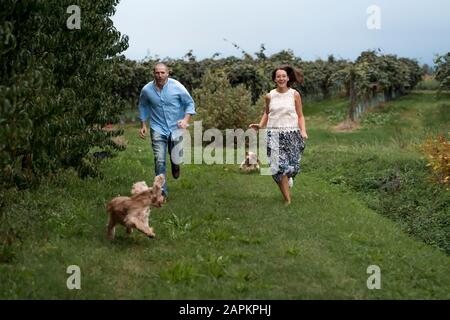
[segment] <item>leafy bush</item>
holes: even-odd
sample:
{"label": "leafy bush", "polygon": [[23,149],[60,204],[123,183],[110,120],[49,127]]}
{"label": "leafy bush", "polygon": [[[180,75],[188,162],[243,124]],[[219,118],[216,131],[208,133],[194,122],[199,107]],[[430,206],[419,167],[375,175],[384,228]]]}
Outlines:
{"label": "leafy bush", "polygon": [[134,121],[137,119],[138,110],[137,106],[141,90],[153,77],[151,67],[132,60],[125,60],[114,65],[114,73],[120,80],[115,82],[113,92],[119,95],[124,99],[128,100],[128,105],[122,111],[122,119],[130,119]]}
{"label": "leafy bush", "polygon": [[215,128],[222,130],[240,128],[246,130],[251,122],[254,122],[262,112],[263,109],[252,105],[250,92],[242,85],[232,87],[224,71],[219,71],[213,72],[207,71],[203,77],[201,88],[194,90],[193,97],[197,105],[198,118],[202,120],[204,129]]}
{"label": "leafy bush", "polygon": [[367,128],[378,126],[382,126],[388,123],[392,122],[392,120],[395,116],[396,115],[392,112],[368,112],[362,120],[360,124]]}
{"label": "leafy bush", "polygon": [[444,55],[440,56],[438,56],[435,60],[436,68],[436,72],[435,77],[438,82],[439,80],[440,85],[439,89],[440,91],[445,90],[449,90],[450,88],[450,52],[449,52]]}
{"label": "leafy bush", "polygon": [[[96,167],[88,157],[90,149],[95,146],[115,148],[110,138],[121,133],[102,129],[107,123],[116,122],[124,104],[120,98],[112,92],[115,82],[120,80],[113,72],[115,64],[120,60],[116,55],[127,48],[127,41],[114,27],[110,18],[114,13],[118,0],[87,1],[55,0],[21,1],[3,0],[0,15],[0,58],[2,62],[0,76],[0,187],[16,186],[23,187],[38,182],[40,178],[62,167],[75,167],[80,173],[96,174]],[[67,8],[75,2],[81,9],[81,29],[68,30],[66,22],[70,15],[66,13]]]}
{"label": "leafy bush", "polygon": [[428,164],[427,166],[431,167],[435,176],[435,180],[439,183],[450,186],[450,141],[443,135],[441,135],[436,138],[429,138],[425,143],[423,148],[428,158]]}
{"label": "leafy bush", "polygon": [[434,76],[425,76],[421,82],[420,81],[416,87],[417,90],[438,90],[440,86],[440,83],[436,80]]}

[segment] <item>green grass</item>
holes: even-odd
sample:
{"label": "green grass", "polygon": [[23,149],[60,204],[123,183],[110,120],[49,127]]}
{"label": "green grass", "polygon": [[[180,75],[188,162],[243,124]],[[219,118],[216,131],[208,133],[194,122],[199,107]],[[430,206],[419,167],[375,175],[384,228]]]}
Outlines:
{"label": "green grass", "polygon": [[[430,233],[447,232],[439,226],[424,226],[424,234],[411,234],[407,220],[394,215],[403,211],[392,206],[390,217],[384,210],[383,194],[378,184],[396,165],[404,191],[388,193],[393,204],[400,205],[397,199],[418,199],[420,195],[411,194],[410,178],[425,177],[426,169],[418,146],[427,135],[449,129],[445,111],[450,102],[449,98],[416,93],[387,104],[382,112],[368,115],[359,129],[349,133],[338,133],[331,130],[345,110],[345,99],[305,104],[310,139],[304,155],[303,169],[292,190],[293,204],[288,207],[284,206],[277,187],[269,176],[239,174],[238,165],[184,165],[179,180],[168,177],[170,200],[163,208],[152,210],[151,223],[158,237],[151,240],[136,232],[129,237],[123,228],[118,227],[116,240],[110,243],[106,238],[106,202],[114,196],[128,194],[132,183],[144,179],[150,182],[153,177],[153,163],[149,142],[137,138],[137,127],[126,127],[127,150],[101,164],[105,178],[81,180],[71,171],[63,173],[32,191],[10,191],[6,196],[8,206],[4,220],[11,223],[13,235],[22,237],[5,248],[0,266],[0,298],[7,299],[305,299],[450,299],[450,258],[445,253],[441,242],[431,243],[423,238]],[[382,290],[367,290],[367,267],[377,264],[381,269]],[[81,269],[81,290],[70,291],[66,287],[68,265],[78,265]],[[436,212],[448,217],[449,202],[441,202],[441,207],[432,207]],[[443,199],[440,187],[433,187],[434,196],[428,205]],[[421,189],[429,185],[421,182]],[[18,215],[22,217],[16,221],[12,219]]]}

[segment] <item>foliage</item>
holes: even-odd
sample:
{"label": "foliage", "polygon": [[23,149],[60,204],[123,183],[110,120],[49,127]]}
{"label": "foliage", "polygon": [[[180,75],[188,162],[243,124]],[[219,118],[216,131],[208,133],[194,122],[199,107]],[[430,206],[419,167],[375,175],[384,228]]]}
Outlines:
{"label": "foliage", "polygon": [[418,65],[417,61],[406,58],[398,58],[394,55],[381,55],[374,51],[365,51],[358,57],[354,63],[350,63],[335,72],[332,76],[332,81],[338,82],[342,83],[348,92],[350,97],[349,119],[355,120],[355,108],[359,102],[367,101],[373,98],[379,93],[383,93],[386,100],[390,100],[396,95],[401,94],[405,94],[412,90],[422,78],[422,70]]}
{"label": "foliage", "polygon": [[[135,67],[142,67],[147,69],[147,74],[151,74],[151,69],[156,62],[165,62],[169,67],[171,76],[184,84],[189,91],[200,88],[202,78],[208,70],[212,72],[219,71],[224,71],[232,87],[243,85],[251,92],[252,103],[256,103],[260,96],[271,90],[274,86],[271,77],[272,71],[277,67],[285,64],[289,64],[302,70],[305,78],[305,83],[295,87],[305,98],[328,97],[341,90],[340,84],[332,82],[332,74],[349,63],[345,60],[338,60],[331,56],[325,61],[320,59],[313,62],[303,61],[290,50],[283,50],[270,56],[266,54],[266,49],[264,45],[253,55],[243,50],[238,45],[233,44],[242,54],[242,58],[233,57],[219,58],[220,54],[215,54],[210,58],[199,61],[191,50],[181,59],[166,58],[164,61],[156,57],[150,57],[144,62],[135,64]],[[134,91],[130,89],[128,99],[133,105]],[[132,66],[134,61],[127,64]]]}
{"label": "foliage", "polygon": [[435,71],[434,67],[431,66],[427,64],[423,64],[421,68],[422,69],[422,73],[426,76],[434,76],[435,72]]}
{"label": "foliage", "polygon": [[416,87],[417,90],[427,90],[434,91],[439,89],[440,85],[440,83],[436,80],[434,76],[431,76],[425,75],[422,80]]}
{"label": "foliage", "polygon": [[446,185],[450,188],[450,142],[444,135],[440,135],[436,138],[429,138],[424,144],[423,148],[428,158],[428,164],[427,166],[431,167],[435,175],[436,182]]}
{"label": "foliage", "polygon": [[[332,54],[325,60],[305,61],[295,56],[292,50],[284,50],[267,56],[265,45],[261,45],[260,50],[253,55],[240,48],[236,43],[232,45],[241,52],[242,58],[233,57],[219,58],[220,54],[215,54],[210,58],[199,61],[191,50],[181,59],[168,58],[165,62],[170,68],[171,76],[179,80],[191,91],[202,88],[202,77],[208,72],[224,72],[232,87],[243,85],[251,94],[252,103],[255,104],[261,96],[271,90],[274,86],[271,76],[272,71],[281,65],[288,64],[301,70],[304,77],[304,83],[295,85],[294,88],[300,92],[304,101],[322,99],[345,95],[350,98],[349,117],[353,119],[357,102],[368,101],[380,93],[384,94],[386,101],[398,96],[410,92],[422,78],[423,73],[430,69],[425,66],[421,68],[415,60],[400,58],[394,55],[382,55],[374,51],[365,51],[353,62],[341,59],[336,59]],[[162,60],[150,57],[147,61],[141,64],[144,68],[151,69],[155,63]],[[129,97],[131,104],[135,106],[135,90],[130,90]]]}
{"label": "foliage", "polygon": [[255,121],[262,109],[252,105],[251,96],[247,89],[242,85],[232,87],[224,71],[219,71],[212,72],[207,71],[202,79],[201,88],[194,90],[193,97],[197,105],[197,117],[203,121],[203,126],[205,129],[214,128],[221,130],[232,128],[238,128],[247,129],[249,123]]}
{"label": "foliage", "polygon": [[190,93],[195,88],[199,87],[201,83],[201,79],[205,71],[206,63],[202,63],[198,62],[196,58],[190,50],[182,59],[170,59],[166,61],[169,67],[172,78],[173,77],[182,83]]}
{"label": "foliage", "polygon": [[303,61],[299,63],[299,67],[303,72],[305,77],[304,92],[311,95],[321,96],[324,100],[332,97],[333,91],[338,92],[345,88],[340,82],[335,79],[334,75],[341,70],[349,66],[349,62],[345,60],[336,60],[333,55],[330,55],[326,61],[319,59],[313,62],[307,62]]}
{"label": "foliage", "polygon": [[435,76],[436,80],[440,82],[440,86],[439,91],[445,90],[449,90],[450,88],[450,52],[449,52],[444,55],[438,56],[435,60],[436,67],[436,71]]}
{"label": "foliage", "polygon": [[119,77],[119,81],[115,82],[114,92],[120,95],[123,99],[127,99],[136,110],[137,104],[139,98],[140,92],[143,86],[148,83],[153,76],[150,68],[146,67],[144,64],[131,60],[124,60],[119,63],[115,64],[114,69],[114,73]]}
{"label": "foliage", "polygon": [[[106,124],[116,121],[123,105],[121,101],[112,91],[115,81],[121,81],[113,72],[115,63],[120,60],[116,55],[127,48],[127,38],[122,36],[114,27],[110,18],[114,13],[118,0],[87,1],[51,0],[25,1],[3,0],[0,15],[0,58],[2,62],[0,76],[0,186],[17,185],[21,187],[27,186],[61,167],[76,167],[81,174],[88,173],[96,174],[95,164],[88,156],[89,151],[93,146],[106,147],[115,147],[109,138],[120,133],[101,130]],[[69,30],[66,26],[66,20],[70,17],[66,12],[69,5],[77,4],[81,9],[81,29]]]}
{"label": "foliage", "polygon": [[401,156],[382,156],[370,153],[363,149],[356,149],[352,152],[337,153],[327,159],[322,151],[315,152],[311,159],[305,159],[304,168],[328,179],[333,184],[344,189],[358,192],[368,207],[385,216],[400,223],[407,233],[427,243],[450,253],[450,231],[448,227],[450,223],[450,218],[448,214],[450,206],[450,193],[440,185],[430,184],[425,162],[417,159],[405,158]]}

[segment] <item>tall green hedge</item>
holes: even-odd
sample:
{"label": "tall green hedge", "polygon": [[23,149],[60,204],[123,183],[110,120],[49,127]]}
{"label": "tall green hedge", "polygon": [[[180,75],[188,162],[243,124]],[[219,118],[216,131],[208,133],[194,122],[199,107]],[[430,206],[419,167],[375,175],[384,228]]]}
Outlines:
{"label": "tall green hedge", "polygon": [[435,61],[436,65],[436,71],[435,76],[436,80],[440,83],[439,91],[446,90],[450,90],[450,52],[446,53],[446,54],[436,57]]}
{"label": "tall green hedge", "polygon": [[[16,186],[26,187],[38,181],[43,176],[62,168],[75,167],[81,175],[97,173],[95,164],[89,156],[89,150],[95,146],[104,147],[108,145],[113,146],[110,137],[119,133],[102,130],[106,124],[116,121],[124,105],[112,89],[120,79],[116,73],[112,72],[116,63],[122,58],[117,55],[127,48],[128,40],[115,29],[110,18],[114,13],[119,0],[39,0],[29,1],[1,0],[0,14],[0,119],[0,187]],[[67,12],[69,5],[77,5],[81,10],[81,20],[80,29],[68,29],[67,21],[73,12]]]}

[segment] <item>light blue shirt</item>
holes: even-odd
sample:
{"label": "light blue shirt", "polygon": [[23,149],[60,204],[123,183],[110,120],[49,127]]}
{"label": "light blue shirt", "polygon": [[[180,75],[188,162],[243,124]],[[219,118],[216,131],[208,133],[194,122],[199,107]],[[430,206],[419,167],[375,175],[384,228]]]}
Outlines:
{"label": "light blue shirt", "polygon": [[182,120],[186,114],[195,115],[195,103],[185,87],[175,79],[169,78],[161,91],[160,92],[153,81],[144,86],[140,93],[139,104],[140,120],[143,122],[150,120],[150,127],[158,133],[169,136],[174,131],[178,129],[177,121]]}

